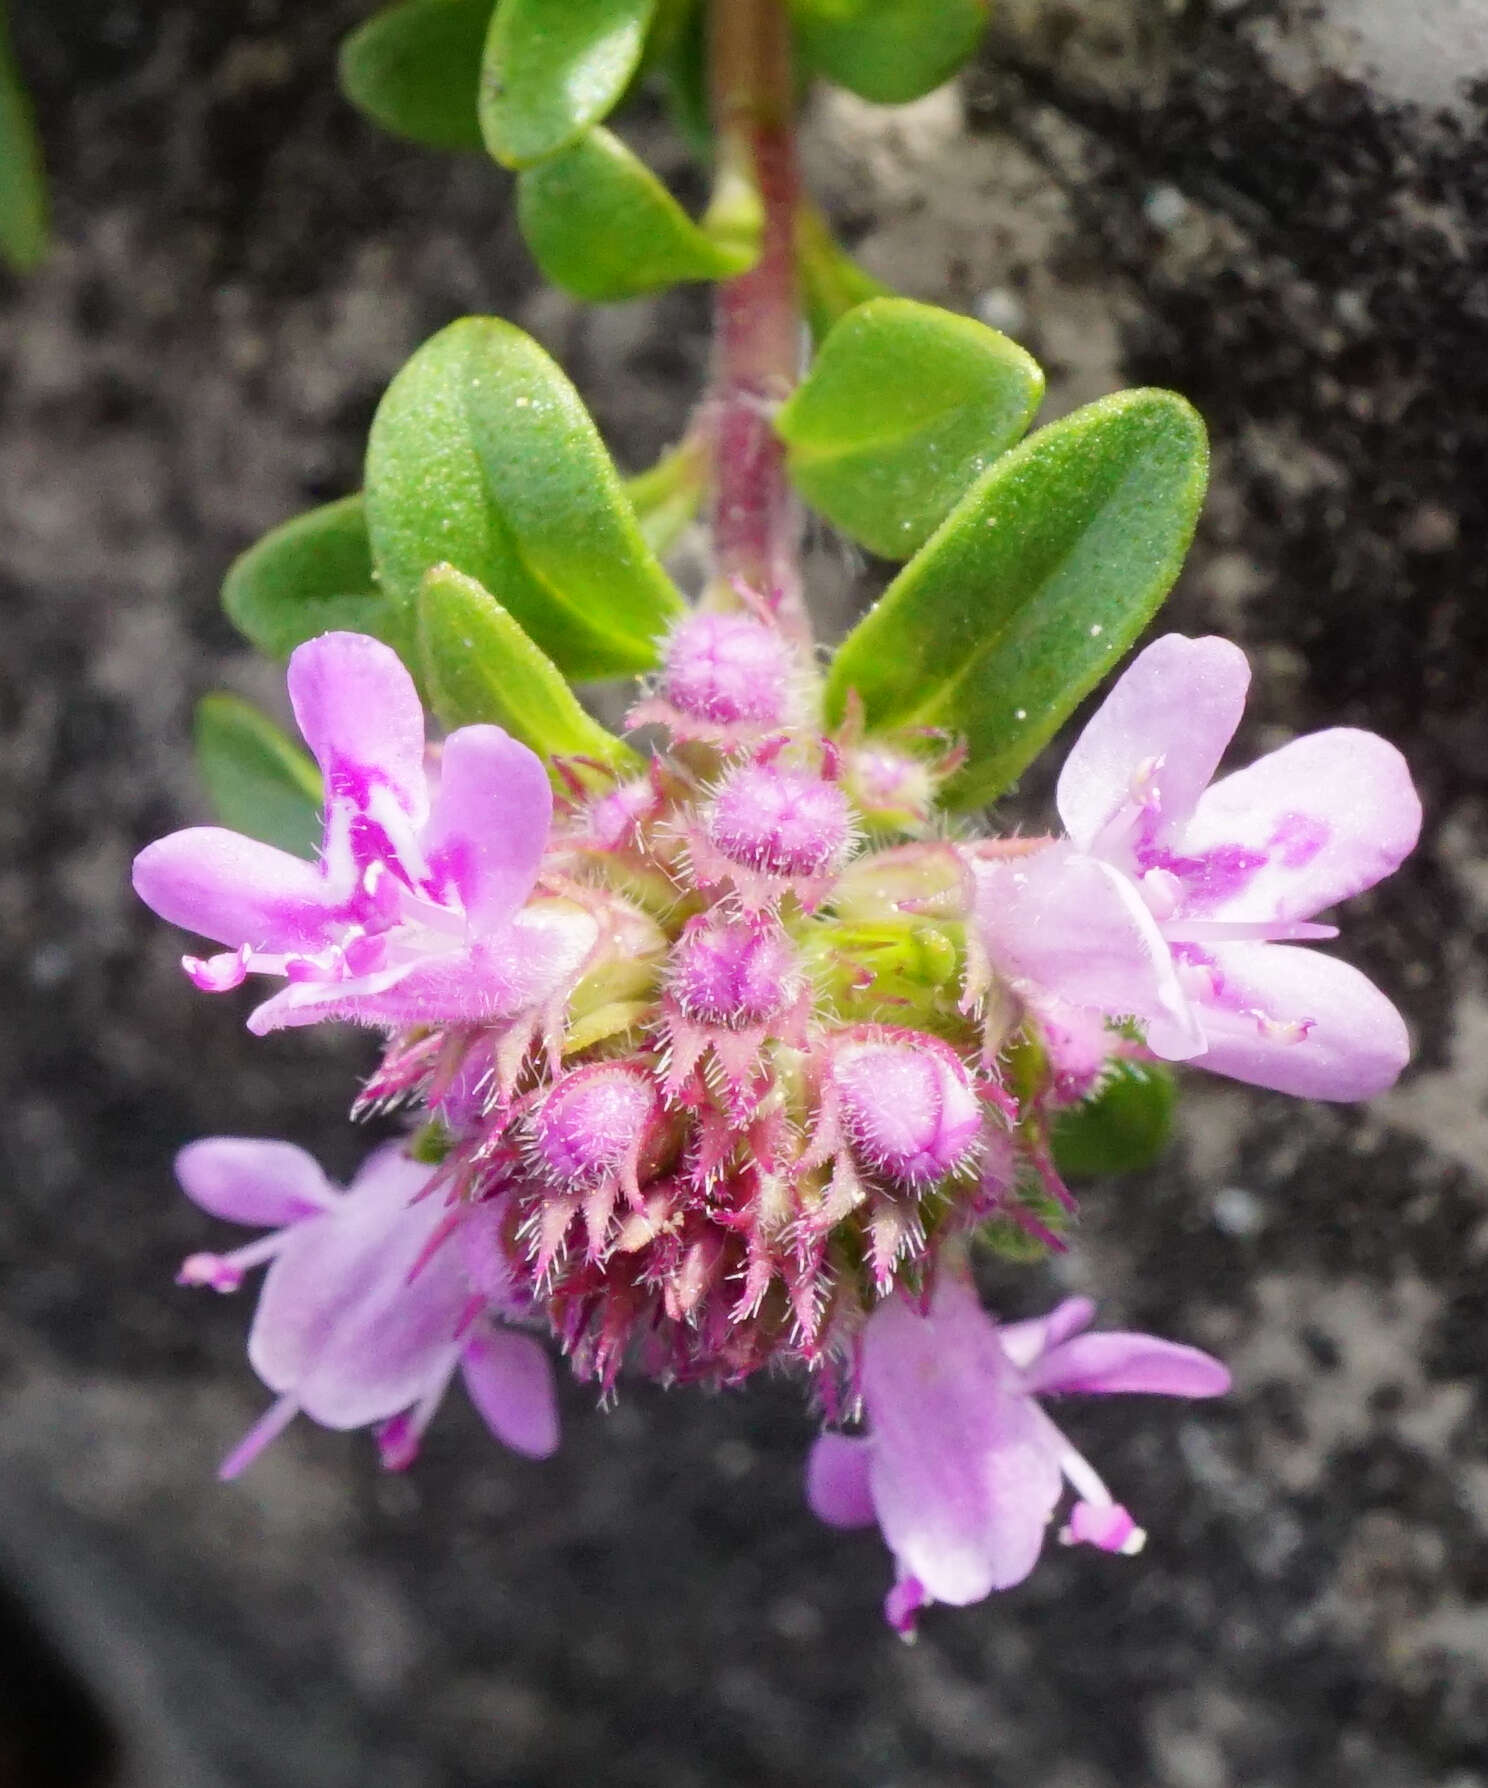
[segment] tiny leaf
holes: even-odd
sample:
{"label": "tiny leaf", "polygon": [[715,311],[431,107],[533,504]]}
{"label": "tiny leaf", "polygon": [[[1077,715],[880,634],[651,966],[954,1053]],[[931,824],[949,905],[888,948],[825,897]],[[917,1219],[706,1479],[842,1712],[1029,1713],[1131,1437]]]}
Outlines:
{"label": "tiny leaf", "polygon": [[480,80],[479,117],[486,147],[495,159],[515,169],[530,166],[565,149],[607,115],[621,97],[638,66],[658,0],[520,0],[498,0],[485,42]]}
{"label": "tiny leaf", "polygon": [[650,469],[625,481],[625,493],[637,517],[643,535],[654,552],[665,554],[698,512],[708,475],[708,453],[704,437],[693,433],[659,459]]}
{"label": "tiny leaf", "polygon": [[451,324],[419,349],[390,385],[373,421],[367,459],[367,520],[380,584],[410,627],[420,584],[428,569],[446,562],[483,584],[527,635],[570,677],[591,678],[636,673],[656,663],[656,642],[683,607],[680,596],[641,534],[620,478],[577,394],[554,362],[524,332],[497,318],[469,317]]}
{"label": "tiny leaf", "polygon": [[500,604],[477,581],[447,565],[438,565],[425,574],[419,596],[419,631],[432,702],[441,721],[450,728],[477,723],[497,723],[548,761],[559,758],[592,760],[615,772],[630,773],[640,769],[640,759],[585,711],[559,671]]}
{"label": "tiny leaf", "polygon": [[518,214],[521,231],[545,276],[574,295],[591,302],[621,301],[680,282],[728,278],[746,269],[756,256],[757,244],[719,241],[693,220],[647,167],[610,132],[597,127],[560,155],[524,171],[518,178]]}
{"label": "tiny leaf", "polygon": [[1042,370],[1022,348],[977,321],[907,299],[881,298],[856,305],[831,332],[808,376],[779,411],[775,428],[786,444],[789,472],[800,493],[839,528],[885,558],[907,559],[926,539],[977,476],[1024,434],[1043,395]]}
{"label": "tiny leaf", "polygon": [[214,694],[202,698],[196,709],[195,740],[197,767],[219,821],[227,827],[305,858],[313,858],[321,842],[322,779],[312,760],[263,714],[232,694]]}
{"label": "tiny leaf", "polygon": [[989,20],[990,0],[791,0],[801,57],[808,67],[868,100],[885,104],[907,103],[945,83],[975,51]]}
{"label": "tiny leaf", "polygon": [[1202,421],[1183,399],[1161,390],[1134,390],[1099,400],[1035,433],[985,471],[841,646],[830,671],[827,700],[835,718],[844,713],[850,689],[859,691],[871,727],[931,727],[954,731],[968,746],[968,762],[946,791],[947,805],[968,809],[992,799],[1015,779],[1081,699],[1129,647],[1177,578],[1201,505],[1208,458]]}
{"label": "tiny leaf", "polygon": [[835,238],[824,216],[815,206],[805,202],[797,211],[795,237],[803,300],[812,337],[819,344],[848,311],[872,298],[893,296],[891,289],[856,263]]}
{"label": "tiny leaf", "polygon": [[5,4],[0,0],[0,259],[20,274],[34,269],[45,255],[48,240],[47,199],[43,161],[30,102],[13,59]]}
{"label": "tiny leaf", "polygon": [[1160,1156],[1170,1137],[1175,1097],[1172,1073],[1157,1064],[1122,1060],[1115,1064],[1104,1085],[1093,1097],[1060,1113],[1052,1127],[1052,1143],[1056,1165],[1062,1174],[1078,1177],[1137,1171],[1151,1166]]}
{"label": "tiny leaf", "polygon": [[493,0],[403,0],[375,14],[342,42],[339,70],[342,92],[356,107],[389,132],[438,149],[480,151],[484,147],[477,111],[481,61]]}
{"label": "tiny leaf", "polygon": [[290,519],[260,539],[232,564],[223,583],[222,601],[229,618],[252,643],[271,657],[285,658],[302,642],[328,630],[343,629],[390,639],[397,630],[387,601],[376,591],[362,497],[357,493]]}

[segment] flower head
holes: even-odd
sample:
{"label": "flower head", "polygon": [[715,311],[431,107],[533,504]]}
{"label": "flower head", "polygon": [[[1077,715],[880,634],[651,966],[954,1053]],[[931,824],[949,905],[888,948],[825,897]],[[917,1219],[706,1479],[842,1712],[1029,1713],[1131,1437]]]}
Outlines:
{"label": "flower head", "polygon": [[[254,1266],[269,1263],[249,1340],[249,1362],[278,1399],[221,1466],[224,1479],[238,1475],[299,1412],[333,1430],[375,1425],[384,1464],[406,1467],[456,1370],[491,1431],[515,1450],[539,1458],[555,1450],[558,1434],[551,1365],[537,1340],[494,1322],[493,1284],[475,1299],[441,1199],[425,1196],[431,1172],[391,1145],[371,1156],[346,1192],[338,1191],[306,1152],[283,1142],[217,1136],[182,1149],[176,1171],[187,1196],[214,1216],[247,1225],[273,1225],[271,1233],[228,1255],[194,1255],[183,1264],[180,1282],[231,1291]],[[509,1291],[506,1306],[515,1313],[520,1301]]]}
{"label": "flower head", "polygon": [[1351,965],[1295,944],[1335,935],[1313,915],[1371,886],[1400,865],[1419,835],[1420,805],[1400,752],[1374,734],[1343,728],[1307,735],[1210,786],[1211,777],[1240,719],[1249,675],[1243,654],[1225,640],[1167,635],[1148,647],[1125,672],[1072,749],[1059,779],[1057,800],[1069,837],[1031,854],[977,861],[977,913],[992,960],[1037,1011],[1051,1003],[1139,1020],[1150,1051],[1267,1087],[1324,1099],[1367,1098],[1391,1085],[1409,1056],[1405,1027],[1394,1007]]}
{"label": "flower head", "polygon": [[487,1019],[532,1007],[572,979],[596,937],[592,918],[569,901],[531,901],[549,829],[552,801],[546,773],[533,753],[493,725],[462,728],[445,741],[433,790],[426,773],[422,709],[411,679],[392,650],[365,636],[332,632],[299,647],[289,663],[289,690],[299,727],[325,775],[325,841],[316,864],[221,828],[190,828],[149,845],[135,861],[133,882],[142,899],[164,918],[229,946],[228,953],[184,962],[196,985],[213,992],[235,987],[249,972],[283,976],[290,985],[253,1012],[249,1027],[259,1032],[336,1017],[383,1025]]}
{"label": "flower head", "polygon": [[918,1610],[934,1600],[963,1606],[1021,1582],[1032,1571],[1066,1480],[1078,1497],[1060,1538],[1123,1553],[1137,1550],[1145,1536],[1039,1405],[1047,1394],[1140,1392],[1193,1398],[1217,1395],[1228,1389],[1229,1375],[1220,1363],[1198,1350],[1138,1334],[1084,1334],[1094,1312],[1087,1299],[1069,1299],[1041,1320],[1000,1326],[982,1310],[967,1272],[948,1262],[926,1312],[901,1293],[887,1299],[868,1320],[861,1342],[860,1383],[868,1427],[865,1437],[826,1433],[816,1442],[808,1467],[807,1498],[820,1518],[844,1528],[878,1523],[895,1559],[898,1578],[885,1613],[899,1631],[912,1634]]}

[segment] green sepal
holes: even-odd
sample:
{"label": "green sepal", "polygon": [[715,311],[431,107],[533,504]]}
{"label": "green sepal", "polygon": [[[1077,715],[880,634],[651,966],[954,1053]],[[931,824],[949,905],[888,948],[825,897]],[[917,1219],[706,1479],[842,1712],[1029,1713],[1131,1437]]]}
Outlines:
{"label": "green sepal", "polygon": [[437,149],[480,152],[484,147],[477,110],[481,63],[493,0],[401,0],[372,16],[342,42],[339,60],[339,83],[346,98],[372,120],[391,133]]}
{"label": "green sepal", "polygon": [[440,720],[449,729],[482,722],[499,725],[544,758],[560,787],[563,781],[553,770],[554,759],[586,759],[617,775],[638,772],[642,761],[584,710],[558,669],[487,590],[474,579],[446,564],[433,567],[423,578],[419,599],[419,637],[431,702]]}
{"label": "green sepal", "polygon": [[357,493],[297,516],[269,532],[234,561],[224,581],[221,600],[230,619],[251,642],[270,657],[285,658],[301,643],[326,631],[338,629],[367,633],[398,644],[396,619],[387,601],[374,587],[374,576],[362,496]]}
{"label": "green sepal", "polygon": [[379,581],[411,631],[420,582],[431,567],[448,562],[485,586],[566,677],[584,679],[639,673],[656,664],[657,642],[683,608],[682,599],[642,535],[620,479],[578,394],[548,355],[522,331],[498,318],[471,317],[454,322],[422,346],[396,376],[374,416],[367,458],[366,497],[368,524]]}
{"label": "green sepal", "polygon": [[220,693],[206,696],[198,703],[195,718],[195,751],[197,767],[218,820],[227,827],[305,858],[314,858],[322,841],[322,780],[314,762],[262,713],[235,695]]}
{"label": "green sepal", "polygon": [[828,674],[827,701],[834,722],[844,714],[850,689],[858,690],[871,728],[929,727],[949,731],[964,741],[969,758],[943,794],[945,805],[966,810],[991,800],[1013,782],[1082,698],[1126,651],[1174,584],[1196,524],[1206,479],[1207,449],[1202,420],[1182,398],[1162,390],[1140,389],[1102,399],[1036,432],[986,471],[843,643]]}
{"label": "green sepal", "polygon": [[[746,270],[758,255],[758,241],[739,242],[732,231],[722,240],[691,219],[657,177],[611,132],[597,127],[564,152],[519,174],[518,219],[524,237],[545,276],[579,298],[592,302],[622,301],[681,282],[725,279]],[[729,208],[732,227],[737,209]]]}
{"label": "green sepal", "polygon": [[888,105],[913,101],[943,84],[974,54],[988,24],[991,0],[790,0],[800,55],[807,68],[871,101]]}
{"label": "green sepal", "polygon": [[627,479],[624,488],[646,541],[658,556],[666,553],[697,514],[706,487],[708,472],[708,452],[704,437],[692,434],[644,472]]}
{"label": "green sepal", "polygon": [[30,102],[14,60],[10,39],[6,5],[0,0],[0,258],[17,273],[29,272],[43,260],[48,246],[48,202],[41,148]]}
{"label": "green sepal", "polygon": [[485,41],[479,88],[479,118],[486,148],[494,158],[511,168],[527,168],[566,149],[613,110],[637,70],[658,0],[498,0]]}
{"label": "green sepal", "polygon": [[796,210],[795,242],[803,305],[812,338],[819,345],[835,325],[853,308],[874,298],[894,296],[892,289],[862,268],[837,241],[824,215],[808,201]]}
{"label": "green sepal", "polygon": [[829,333],[812,368],[776,416],[776,430],[787,446],[787,470],[803,498],[844,532],[883,557],[905,559],[920,547],[978,475],[1025,434],[1044,393],[1043,371],[1025,351],[997,332],[967,317],[902,298],[887,297],[856,304]]}
{"label": "green sepal", "polygon": [[1074,1178],[1142,1170],[1156,1163],[1170,1139],[1176,1094],[1172,1073],[1156,1063],[1121,1061],[1114,1063],[1099,1091],[1091,1098],[1060,1113],[1051,1127],[1051,1143],[1056,1166],[1060,1173]]}

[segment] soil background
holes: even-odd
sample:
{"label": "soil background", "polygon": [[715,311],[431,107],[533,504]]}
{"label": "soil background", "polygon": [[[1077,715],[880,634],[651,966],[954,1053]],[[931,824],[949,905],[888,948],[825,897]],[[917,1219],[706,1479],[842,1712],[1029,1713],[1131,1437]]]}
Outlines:
{"label": "soil background", "polygon": [[[131,853],[203,811],[186,747],[194,699],[224,685],[279,705],[279,673],[253,660],[216,608],[229,560],[275,521],[354,487],[376,398],[412,347],[457,314],[489,309],[531,328],[564,361],[624,466],[638,469],[679,432],[705,366],[706,298],[695,291],[587,314],[541,288],[515,231],[506,176],[380,138],[335,95],[334,48],[363,5],[14,0],[16,43],[37,99],[56,193],[57,246],[40,274],[0,283],[0,1775],[4,1788],[576,1788],[1359,1788],[1483,1788],[1488,1782],[1488,1459],[1484,1448],[1488,1130],[1488,158],[1467,61],[1419,88],[1381,79],[1310,10],[1249,0],[1008,0],[985,56],[959,87],[893,115],[835,98],[813,107],[806,152],[815,185],[868,264],[907,291],[972,311],[1023,340],[1050,368],[1050,415],[1127,382],[1175,385],[1205,412],[1215,440],[1215,483],[1198,545],[1165,623],[1240,639],[1256,667],[1247,752],[1325,724],[1372,725],[1407,751],[1429,809],[1425,842],[1402,874],[1348,911],[1344,946],[1407,1010],[1420,1049],[1402,1087],[1365,1110],[1316,1107],[1193,1077],[1179,1140],[1161,1168],[1089,1191],[1079,1246],[1057,1279],[992,1287],[1009,1311],[1064,1288],[1093,1289],[1108,1320],[1197,1341],[1231,1360],[1238,1389],[1219,1406],[1072,1407],[1068,1425],[1153,1535],[1137,1562],[1053,1549],[1027,1586],[970,1611],[936,1610],[907,1649],[878,1620],[888,1566],[876,1539],[818,1528],[799,1495],[809,1421],[786,1383],[720,1399],[628,1386],[611,1415],[568,1386],[564,1450],[540,1467],[501,1454],[452,1397],[411,1475],[378,1477],[366,1440],[297,1427],[237,1486],[218,1488],[212,1467],[264,1400],[241,1354],[250,1305],[171,1286],[205,1228],[171,1185],[171,1151],[200,1133],[288,1134],[343,1172],[365,1144],[343,1120],[367,1041],[334,1033],[249,1039],[242,1001],[195,996],[174,966],[180,944],[128,895]],[[825,539],[812,554],[825,605],[841,624],[882,575]],[[658,119],[641,115],[643,146],[671,173],[681,167]],[[1484,21],[1457,0],[1423,0],[1412,15]]]}

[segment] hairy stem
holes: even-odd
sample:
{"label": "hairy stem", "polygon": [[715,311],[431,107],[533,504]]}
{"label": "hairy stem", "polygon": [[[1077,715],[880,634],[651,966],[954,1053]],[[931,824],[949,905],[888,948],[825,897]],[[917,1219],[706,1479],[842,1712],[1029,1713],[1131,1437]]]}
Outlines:
{"label": "hairy stem", "polygon": [[710,67],[721,182],[742,176],[757,195],[762,221],[762,250],[751,270],[721,284],[717,295],[712,399],[714,458],[712,523],[717,576],[713,600],[727,600],[741,583],[762,600],[782,630],[803,641],[810,639],[797,566],[801,518],[785,476],[783,448],[773,432],[770,416],[800,376],[802,330],[794,250],[794,223],[799,188],[795,149],[791,39],[784,0],[713,0],[710,17]]}

